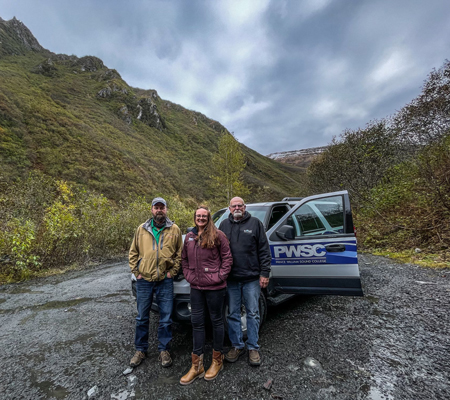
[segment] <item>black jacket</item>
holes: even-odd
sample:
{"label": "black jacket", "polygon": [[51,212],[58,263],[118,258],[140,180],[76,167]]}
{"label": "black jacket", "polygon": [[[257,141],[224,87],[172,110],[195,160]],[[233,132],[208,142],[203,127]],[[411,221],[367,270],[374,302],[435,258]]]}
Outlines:
{"label": "black jacket", "polygon": [[245,282],[259,279],[260,276],[269,277],[271,266],[271,255],[268,241],[264,227],[260,220],[252,216],[246,211],[244,217],[238,221],[234,221],[232,214],[225,220],[221,223],[219,229],[228,237],[233,258],[233,265],[230,273],[228,277],[229,280]]}

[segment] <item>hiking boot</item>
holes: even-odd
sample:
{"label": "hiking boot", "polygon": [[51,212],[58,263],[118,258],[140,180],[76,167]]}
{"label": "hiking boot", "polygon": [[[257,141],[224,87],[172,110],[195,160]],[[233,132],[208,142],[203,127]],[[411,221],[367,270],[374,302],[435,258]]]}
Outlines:
{"label": "hiking boot", "polygon": [[191,356],[192,360],[192,364],[191,368],[186,375],[183,376],[180,380],[180,384],[183,385],[188,385],[195,381],[197,378],[201,378],[205,376],[205,371],[203,365],[203,354],[199,356],[193,353],[192,354]]}
{"label": "hiking boot", "polygon": [[172,364],[172,360],[169,351],[161,351],[159,357],[160,362],[161,360],[161,365],[164,367],[170,367]]}
{"label": "hiking boot", "polygon": [[224,356],[221,352],[213,350],[213,354],[211,366],[210,367],[207,371],[204,377],[205,380],[210,381],[215,379],[218,375],[221,370],[223,370],[223,364]]}
{"label": "hiking boot", "polygon": [[261,358],[258,350],[249,350],[249,361],[250,365],[254,366],[258,366],[261,365]]}
{"label": "hiking boot", "polygon": [[237,361],[239,357],[245,353],[245,348],[239,349],[234,347],[233,346],[225,356],[225,360],[229,362],[233,363]]}
{"label": "hiking boot", "polygon": [[136,351],[130,362],[130,366],[133,367],[135,367],[139,365],[146,357],[146,353],[141,351]]}

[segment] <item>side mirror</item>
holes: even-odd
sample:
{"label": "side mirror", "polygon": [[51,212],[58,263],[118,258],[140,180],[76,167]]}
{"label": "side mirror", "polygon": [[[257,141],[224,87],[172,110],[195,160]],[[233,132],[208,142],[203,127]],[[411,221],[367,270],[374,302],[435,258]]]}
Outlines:
{"label": "side mirror", "polygon": [[191,232],[194,228],[195,227],[188,227],[186,231],[186,234]]}
{"label": "side mirror", "polygon": [[286,241],[289,240],[294,240],[295,238],[295,234],[294,227],[293,227],[289,225],[282,225],[276,232],[277,236],[281,239]]}

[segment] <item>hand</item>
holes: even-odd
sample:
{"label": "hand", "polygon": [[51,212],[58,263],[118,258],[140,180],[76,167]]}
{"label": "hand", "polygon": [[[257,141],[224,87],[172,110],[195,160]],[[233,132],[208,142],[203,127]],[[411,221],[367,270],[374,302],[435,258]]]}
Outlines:
{"label": "hand", "polygon": [[170,273],[171,272],[167,272],[167,278],[171,279],[172,277]]}
{"label": "hand", "polygon": [[260,286],[261,288],[265,288],[267,287],[269,282],[269,278],[266,278],[261,276],[260,279]]}
{"label": "hand", "polygon": [[137,277],[137,279],[142,279],[142,275],[140,273]]}

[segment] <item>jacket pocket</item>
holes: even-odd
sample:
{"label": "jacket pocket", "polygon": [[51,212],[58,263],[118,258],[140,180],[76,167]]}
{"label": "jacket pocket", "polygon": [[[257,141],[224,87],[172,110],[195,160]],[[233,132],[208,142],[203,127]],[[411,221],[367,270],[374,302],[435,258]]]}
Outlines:
{"label": "jacket pocket", "polygon": [[207,273],[205,275],[205,285],[203,286],[217,286],[222,284],[223,282],[220,278],[218,270],[217,272],[213,272]]}
{"label": "jacket pocket", "polygon": [[137,263],[137,264],[136,268],[139,273],[139,267],[142,260],[142,258],[140,258]]}

